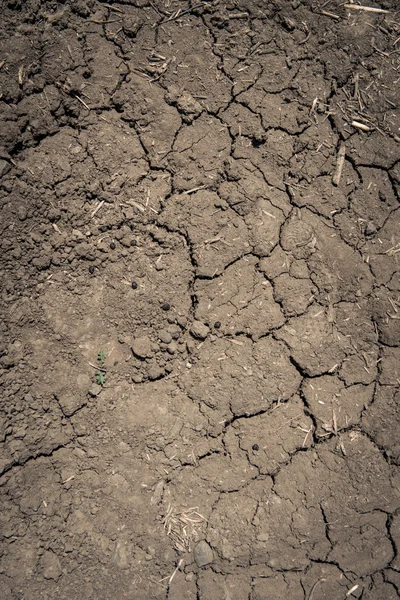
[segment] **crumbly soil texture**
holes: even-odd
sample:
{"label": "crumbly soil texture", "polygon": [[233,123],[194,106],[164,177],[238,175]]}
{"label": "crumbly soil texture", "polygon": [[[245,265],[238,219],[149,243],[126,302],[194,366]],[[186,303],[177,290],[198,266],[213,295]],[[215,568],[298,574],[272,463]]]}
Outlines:
{"label": "crumbly soil texture", "polygon": [[2,0],[0,31],[0,201],[1,210],[0,469],[0,597],[5,600],[343,600],[393,600],[400,597],[400,207],[400,12],[397,0],[364,3],[314,0]]}

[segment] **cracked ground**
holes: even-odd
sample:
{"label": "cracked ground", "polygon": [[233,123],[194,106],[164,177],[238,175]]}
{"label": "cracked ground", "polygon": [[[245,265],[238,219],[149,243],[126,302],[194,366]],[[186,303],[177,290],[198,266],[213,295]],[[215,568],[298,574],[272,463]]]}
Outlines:
{"label": "cracked ground", "polygon": [[97,0],[1,0],[0,36],[1,341],[0,346],[0,597],[5,600],[135,599],[140,600],[390,600],[400,598],[400,267],[400,17],[396,0],[365,3],[376,12],[333,0],[122,0],[108,3]]}

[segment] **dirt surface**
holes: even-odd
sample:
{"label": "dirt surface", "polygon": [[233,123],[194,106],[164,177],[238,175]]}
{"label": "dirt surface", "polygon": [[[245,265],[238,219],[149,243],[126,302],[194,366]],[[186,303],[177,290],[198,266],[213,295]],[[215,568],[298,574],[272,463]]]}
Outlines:
{"label": "dirt surface", "polygon": [[136,600],[391,600],[400,597],[400,208],[400,15],[396,0],[365,3],[384,12],[345,8],[340,0],[138,0],[103,3],[99,0],[5,0],[1,1],[0,58],[1,341],[0,346],[0,598],[26,600],[125,599]]}

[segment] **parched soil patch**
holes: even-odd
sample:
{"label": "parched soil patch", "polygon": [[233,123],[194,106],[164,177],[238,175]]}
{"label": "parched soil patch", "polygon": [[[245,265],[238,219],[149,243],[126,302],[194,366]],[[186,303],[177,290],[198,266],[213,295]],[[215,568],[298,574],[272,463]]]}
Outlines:
{"label": "parched soil patch", "polygon": [[393,600],[400,597],[400,203],[400,13],[396,0],[361,3],[311,0],[123,0],[107,3],[100,0],[3,0],[0,10],[0,202],[1,206],[0,471],[0,597],[5,600],[124,600]]}

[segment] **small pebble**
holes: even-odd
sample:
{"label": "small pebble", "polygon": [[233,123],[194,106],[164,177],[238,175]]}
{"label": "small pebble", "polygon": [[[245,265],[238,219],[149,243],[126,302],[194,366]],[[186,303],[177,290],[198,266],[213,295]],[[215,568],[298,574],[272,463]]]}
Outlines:
{"label": "small pebble", "polygon": [[168,331],[164,330],[160,330],[158,334],[159,339],[164,343],[166,344],[170,344],[172,341],[172,337],[170,333]]}
{"label": "small pebble", "polygon": [[220,329],[221,326],[221,322],[217,321],[214,324],[214,328],[216,329]]}
{"label": "small pebble", "polygon": [[364,231],[366,237],[372,237],[377,234],[377,229],[374,223],[370,222],[366,224]]}
{"label": "small pebble", "polygon": [[164,303],[163,305],[162,303],[161,309],[165,311],[169,311],[171,307],[169,303]]}
{"label": "small pebble", "polygon": [[137,245],[137,242],[134,238],[132,241],[131,239],[130,246],[132,246],[132,247]]}
{"label": "small pebble", "polygon": [[258,451],[259,450],[259,446],[258,444],[254,444],[252,447],[253,452],[254,451]]}
{"label": "small pebble", "polygon": [[111,250],[115,250],[116,248],[116,244],[113,242],[111,242],[109,246]]}
{"label": "small pebble", "polygon": [[138,285],[134,280],[131,284],[132,289],[137,289]]}
{"label": "small pebble", "polygon": [[94,274],[95,270],[95,268],[92,264],[89,268],[89,272],[90,274]]}
{"label": "small pebble", "polygon": [[205,540],[200,540],[195,546],[193,550],[193,554],[195,562],[198,567],[202,567],[213,562],[214,558],[212,549],[209,545]]}
{"label": "small pebble", "polygon": [[178,332],[174,332],[172,336],[174,340],[178,340],[180,337],[180,333]]}

